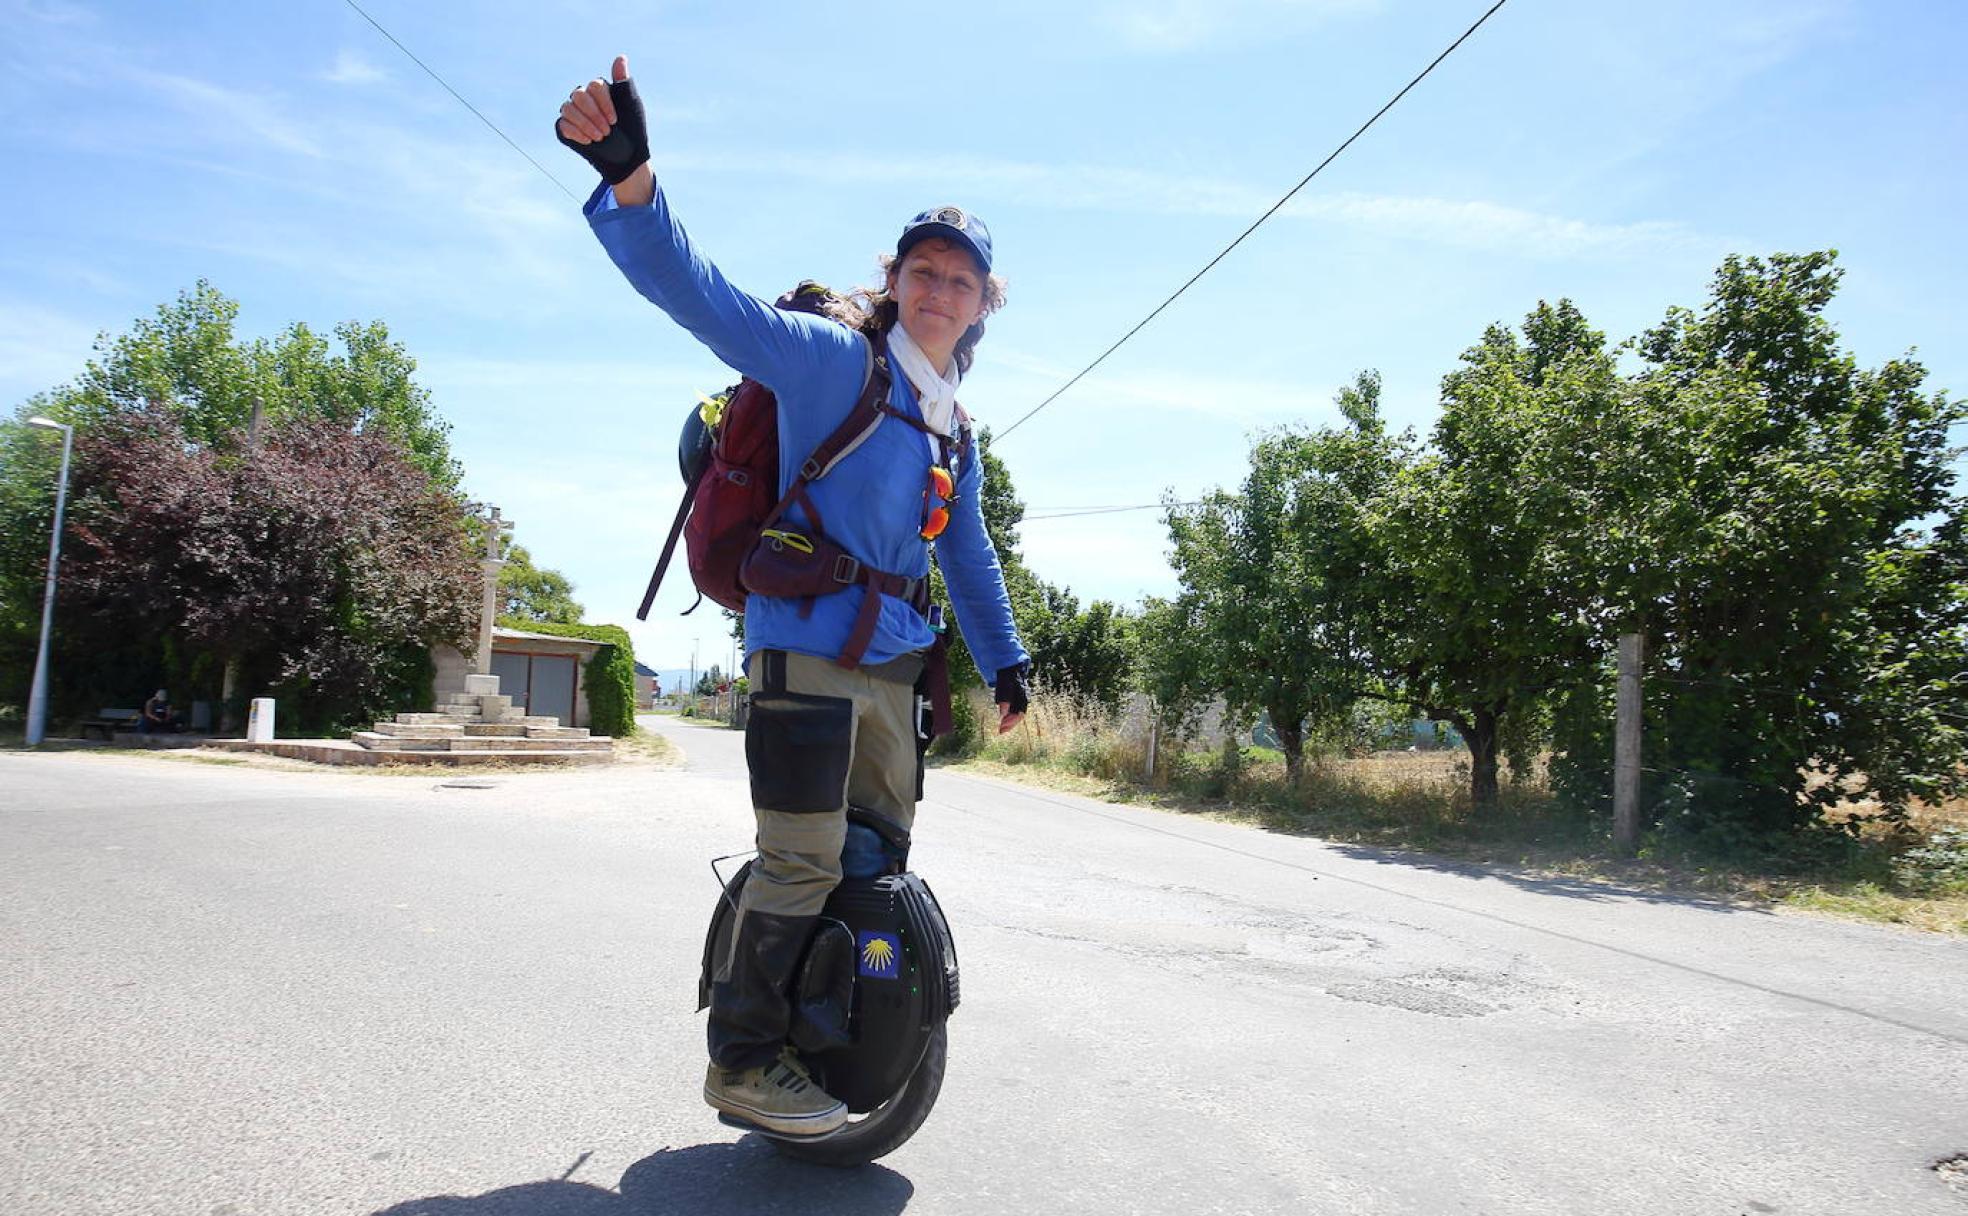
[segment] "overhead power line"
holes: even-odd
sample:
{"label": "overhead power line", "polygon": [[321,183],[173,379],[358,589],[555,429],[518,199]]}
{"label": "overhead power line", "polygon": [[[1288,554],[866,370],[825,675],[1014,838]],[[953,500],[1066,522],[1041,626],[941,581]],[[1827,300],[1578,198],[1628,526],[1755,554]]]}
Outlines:
{"label": "overhead power line", "polygon": [[[1494,4],[1292,188],[1130,330],[1064,384],[996,436],[1001,441],[1075,385],[1157,317],[1285,205],[1427,77],[1508,2],[1496,0]],[[354,0],[343,1],[573,202],[582,200],[381,24]]]}
{"label": "overhead power line", "polygon": [[1184,508],[1199,505],[1196,501],[1195,502],[1157,503],[1122,506],[1107,506],[1047,511],[1041,510],[1024,516],[1021,522],[1030,522],[1151,510]]}
{"label": "overhead power line", "polygon": [[1063,385],[996,436],[1001,441],[1075,385],[1151,322],[1279,210],[1390,110],[1504,6],[1507,0],[1497,0],[1488,10],[1298,183],[1136,325]]}
{"label": "overhead power line", "polygon": [[558,188],[568,198],[578,204],[583,201],[508,136],[437,73],[412,52],[354,0],[345,0],[346,4],[372,26],[414,63],[448,92],[488,128]]}

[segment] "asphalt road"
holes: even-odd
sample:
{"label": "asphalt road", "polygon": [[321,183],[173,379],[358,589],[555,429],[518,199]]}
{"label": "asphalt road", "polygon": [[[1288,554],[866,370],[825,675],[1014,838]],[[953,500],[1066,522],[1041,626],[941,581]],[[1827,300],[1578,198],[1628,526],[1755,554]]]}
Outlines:
{"label": "asphalt road", "polygon": [[913,856],[953,919],[964,971],[944,1096],[919,1136],[880,1165],[848,1172],[798,1165],[716,1123],[701,1102],[702,1020],[692,1007],[701,930],[716,893],[707,859],[746,848],[751,834],[738,737],[669,723],[691,759],[684,771],[631,767],[467,779],[282,771],[91,754],[0,754],[0,1206],[5,1215],[630,1216],[769,1212],[830,1213],[1968,1213],[1968,1197],[1931,1166],[1968,1148],[1968,942],[1565,883],[1530,881],[934,772]]}

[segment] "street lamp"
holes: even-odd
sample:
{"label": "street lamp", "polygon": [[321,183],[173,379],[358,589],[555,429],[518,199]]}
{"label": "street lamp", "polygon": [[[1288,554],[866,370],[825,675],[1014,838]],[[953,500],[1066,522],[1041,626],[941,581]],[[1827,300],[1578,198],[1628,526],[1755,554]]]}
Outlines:
{"label": "street lamp", "polygon": [[57,574],[73,428],[42,416],[35,416],[28,420],[29,425],[45,429],[59,430],[63,435],[62,458],[46,579],[40,636],[28,707],[25,741],[28,746],[38,746],[45,738],[48,652],[56,590]]}

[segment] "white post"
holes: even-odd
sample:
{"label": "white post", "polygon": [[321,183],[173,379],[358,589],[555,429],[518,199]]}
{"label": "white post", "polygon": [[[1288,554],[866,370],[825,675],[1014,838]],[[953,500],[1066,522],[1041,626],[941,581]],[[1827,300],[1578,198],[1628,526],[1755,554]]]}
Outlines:
{"label": "white post", "polygon": [[29,419],[30,426],[59,430],[64,434],[56,504],[44,590],[44,602],[36,663],[32,679],[25,731],[25,744],[37,747],[45,738],[48,662],[52,617],[56,594],[61,534],[63,529],[66,487],[70,463],[73,427],[39,416]]}
{"label": "white post", "polygon": [[1642,730],[1642,667],[1644,651],[1644,635],[1627,633],[1619,638],[1614,779],[1614,841],[1616,852],[1629,856],[1637,851],[1638,841]]}
{"label": "white post", "polygon": [[248,742],[261,743],[270,743],[274,741],[275,733],[275,701],[271,698],[255,698],[250,702],[247,732]]}

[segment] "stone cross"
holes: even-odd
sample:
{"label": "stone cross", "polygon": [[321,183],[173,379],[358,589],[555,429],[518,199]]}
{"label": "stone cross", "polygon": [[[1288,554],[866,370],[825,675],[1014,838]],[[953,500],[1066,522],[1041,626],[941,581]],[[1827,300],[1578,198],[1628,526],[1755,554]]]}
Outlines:
{"label": "stone cross", "polygon": [[491,660],[492,638],[498,595],[498,575],[504,564],[502,545],[504,531],[513,526],[513,521],[502,519],[500,509],[494,505],[487,519],[486,555],[481,563],[483,590],[482,608],[475,668],[476,674],[491,675]]}

